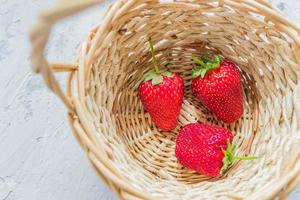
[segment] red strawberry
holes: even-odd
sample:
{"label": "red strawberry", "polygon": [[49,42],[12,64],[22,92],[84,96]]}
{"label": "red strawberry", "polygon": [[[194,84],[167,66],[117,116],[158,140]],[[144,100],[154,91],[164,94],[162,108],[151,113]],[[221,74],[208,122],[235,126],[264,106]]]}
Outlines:
{"label": "red strawberry", "polygon": [[175,154],[178,160],[182,165],[186,167],[194,170],[206,176],[211,177],[216,177],[220,175],[232,164],[234,160],[252,160],[256,157],[235,157],[234,154],[235,147],[232,144],[233,135],[229,130],[222,127],[217,126],[213,126],[196,123],[192,123],[184,126],[181,130],[178,135],[176,142]]}
{"label": "red strawberry", "polygon": [[144,75],[143,81],[138,88],[139,96],[145,109],[149,112],[151,118],[155,125],[160,129],[164,131],[170,131],[177,127],[178,118],[181,108],[183,100],[184,90],[184,82],[182,78],[177,74],[173,74],[168,71],[160,72],[158,66],[155,56],[153,45],[151,39],[149,39],[151,49],[153,64],[155,70],[151,71]]}
{"label": "red strawberry", "polygon": [[236,66],[233,62],[226,60],[222,60],[222,57],[216,55],[213,60],[210,60],[206,54],[202,59],[200,59],[194,56],[192,58],[196,65],[201,67],[199,71],[193,71],[193,74],[196,78],[192,82],[192,88],[193,92],[200,101],[218,117],[225,123],[233,123],[241,117],[243,113],[243,99],[242,92],[241,77],[239,72]]}

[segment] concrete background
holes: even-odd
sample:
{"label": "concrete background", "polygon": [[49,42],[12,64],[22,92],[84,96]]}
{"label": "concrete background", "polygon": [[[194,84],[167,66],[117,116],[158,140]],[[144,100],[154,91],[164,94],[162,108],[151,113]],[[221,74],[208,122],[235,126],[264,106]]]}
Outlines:
{"label": "concrete background", "polygon": [[[54,4],[53,0],[0,0],[0,123],[0,200],[26,200],[41,199],[45,200],[68,199],[78,200],[85,199],[99,199],[103,200],[116,199],[115,195],[101,182],[91,169],[83,152],[73,137],[66,119],[66,110],[62,103],[50,92],[46,88],[40,77],[35,75],[31,71],[29,52],[30,46],[28,39],[28,33],[39,12],[44,8]],[[91,26],[99,21],[99,17],[108,4],[108,0],[105,3],[86,11],[78,16],[70,18],[62,22],[56,27],[46,54],[49,59],[57,61],[72,61],[80,42]],[[300,25],[300,0],[270,0],[270,2],[294,22]],[[289,196],[290,200],[300,200],[300,186]],[[63,80],[63,76],[58,77]]]}

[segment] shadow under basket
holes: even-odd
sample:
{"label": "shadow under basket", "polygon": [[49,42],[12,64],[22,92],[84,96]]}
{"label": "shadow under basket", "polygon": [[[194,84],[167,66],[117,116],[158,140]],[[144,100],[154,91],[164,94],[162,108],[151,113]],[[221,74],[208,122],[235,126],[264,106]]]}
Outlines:
{"label": "shadow under basket", "polygon": [[[31,36],[33,45],[32,58],[34,69],[42,74],[46,83],[63,101],[69,111],[69,120],[74,133],[96,172],[121,199],[263,199],[284,198],[296,186],[300,179],[300,65],[300,44],[299,29],[263,0],[195,0],[159,2],[154,0],[125,0],[116,2],[105,14],[100,25],[92,29],[87,39],[83,42],[75,64],[51,64],[45,59],[43,52],[52,25],[58,20],[97,3],[96,0],[86,1],[64,1],[43,13]],[[240,120],[232,124],[223,124],[194,97],[191,91],[192,71],[191,55],[199,55],[207,51],[216,52],[237,63],[242,76],[244,101],[244,114]],[[221,177],[212,179],[185,168],[178,163],[174,154],[176,135],[183,125],[197,121],[203,123],[218,125],[231,129],[235,136],[235,142],[238,146],[237,155],[254,155],[260,158],[254,161],[237,162]],[[185,94],[177,128],[171,132],[162,132],[157,129],[144,109],[138,97],[137,89],[142,77],[151,67],[148,40],[149,35],[154,42],[158,60],[161,64],[171,60],[173,64],[168,66],[172,72],[179,73],[185,80]],[[66,93],[61,90],[53,72],[69,72]]]}

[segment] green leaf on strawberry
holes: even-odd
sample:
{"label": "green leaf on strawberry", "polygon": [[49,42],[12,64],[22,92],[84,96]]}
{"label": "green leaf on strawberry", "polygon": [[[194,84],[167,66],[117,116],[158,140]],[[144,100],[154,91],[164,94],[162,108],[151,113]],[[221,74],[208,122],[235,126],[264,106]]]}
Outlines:
{"label": "green leaf on strawberry", "polygon": [[222,149],[222,151],[224,155],[223,162],[223,166],[221,170],[221,173],[225,173],[228,169],[233,163],[236,160],[254,160],[258,158],[259,157],[249,156],[243,157],[235,156],[236,145],[233,145],[228,139],[227,142],[227,148],[226,150]]}
{"label": "green leaf on strawberry", "polygon": [[142,78],[145,82],[153,79],[157,74],[155,72],[151,71],[149,72],[148,72],[145,74],[144,74],[143,78]]}
{"label": "green leaf on strawberry", "polygon": [[[208,53],[204,53],[204,54],[201,59],[196,56],[192,55],[192,59],[198,68],[199,67],[201,68],[197,70],[193,69],[193,76],[195,77],[199,77],[199,75],[202,79],[204,77],[206,73],[219,67],[222,61],[222,57],[218,55],[215,55],[213,59],[210,59]],[[195,69],[195,66],[194,67]]]}
{"label": "green leaf on strawberry", "polygon": [[166,71],[161,74],[168,77],[172,77],[173,75],[170,71]]}
{"label": "green leaf on strawberry", "polygon": [[159,84],[163,82],[163,76],[162,75],[159,75],[155,76],[152,80],[152,85],[154,86]]}

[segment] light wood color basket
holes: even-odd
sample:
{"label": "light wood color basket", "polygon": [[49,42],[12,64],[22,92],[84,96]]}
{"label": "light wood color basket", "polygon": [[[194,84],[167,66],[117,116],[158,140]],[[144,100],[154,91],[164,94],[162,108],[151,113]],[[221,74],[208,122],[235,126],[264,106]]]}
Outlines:
{"label": "light wood color basket", "polygon": [[[259,199],[285,198],[300,180],[300,53],[300,29],[284,17],[265,0],[184,0],[164,2],[153,0],[127,0],[119,1],[110,7],[99,25],[91,30],[87,38],[82,44],[75,64],[51,64],[44,56],[44,51],[52,26],[59,20],[100,2],[100,0],[64,0],[41,14],[38,22],[31,34],[31,38],[33,46],[32,59],[34,70],[42,75],[48,87],[61,98],[69,112],[69,121],[75,135],[97,173],[116,194],[122,199]],[[199,55],[205,51],[216,51],[237,63],[242,74],[244,93],[244,116],[236,123],[228,125],[222,123],[193,97],[190,86],[191,80],[191,55]],[[239,155],[249,154],[259,156],[259,160],[248,162],[237,162],[223,177],[211,179],[187,169],[178,164],[174,154],[176,134],[182,125],[196,121],[211,124],[217,124],[231,129],[235,135]],[[157,57],[160,63],[170,60],[174,63],[170,68],[173,72],[181,73],[185,81],[185,96],[177,129],[171,132],[158,131],[143,108],[137,94],[137,87],[143,74],[151,68],[148,42],[148,35],[156,42]],[[54,72],[68,72],[68,76],[66,93],[61,89],[54,76]]]}

